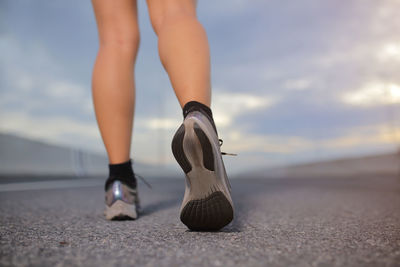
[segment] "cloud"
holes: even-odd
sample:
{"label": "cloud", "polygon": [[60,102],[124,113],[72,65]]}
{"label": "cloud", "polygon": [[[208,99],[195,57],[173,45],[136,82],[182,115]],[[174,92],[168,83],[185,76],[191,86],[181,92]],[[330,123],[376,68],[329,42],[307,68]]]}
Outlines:
{"label": "cloud", "polygon": [[156,130],[160,129],[167,130],[172,130],[177,129],[177,128],[182,122],[183,121],[176,119],[178,118],[156,118],[158,117],[152,118],[145,118],[137,117],[139,118],[135,118],[135,124],[136,124],[140,127],[145,127],[152,130]]}
{"label": "cloud", "polygon": [[252,111],[268,108],[275,104],[279,100],[275,97],[269,96],[258,96],[254,94],[246,93],[237,93],[225,91],[214,90],[213,95],[212,105],[214,116],[216,123],[219,127],[229,127],[236,117]]}
{"label": "cloud", "polygon": [[383,44],[379,50],[378,51],[377,56],[380,60],[384,62],[393,61],[399,61],[400,59],[400,42],[388,42],[384,44]]}
{"label": "cloud", "polygon": [[78,81],[66,78],[63,74],[68,72],[62,70],[67,67],[49,54],[48,50],[44,44],[40,42],[34,42],[28,47],[12,35],[2,35],[0,38],[0,49],[7,52],[0,64],[0,74],[3,78],[1,82],[2,97],[0,99],[0,109],[3,113],[9,110],[18,110],[22,107],[29,112],[42,114],[46,113],[50,116],[70,110],[69,114],[79,116],[78,113],[85,114],[89,116],[93,116],[93,108],[91,96],[90,85],[84,84]]}
{"label": "cloud", "polygon": [[237,131],[225,136],[224,144],[222,148],[223,151],[237,153],[241,160],[244,161],[253,154],[264,153],[270,155],[275,155],[270,159],[272,160],[280,155],[285,155],[299,159],[299,155],[308,155],[316,150],[321,151],[327,151],[331,154],[339,153],[344,151],[353,152],[360,150],[367,150],[373,147],[383,147],[385,146],[392,147],[400,144],[400,124],[391,128],[384,124],[372,125],[349,128],[346,133],[338,137],[321,139],[317,140],[309,138],[299,137],[295,135],[291,136],[286,136],[259,134],[243,134]]}
{"label": "cloud", "polygon": [[62,116],[44,118],[38,117],[22,111],[16,112],[10,112],[4,111],[0,113],[0,130],[4,132],[8,132],[24,136],[28,138],[40,139],[50,143],[68,145],[76,147],[86,148],[93,151],[100,152],[104,151],[101,139],[97,125],[94,123],[81,122],[77,120]]}
{"label": "cloud", "polygon": [[376,124],[372,125],[366,125],[352,128],[348,130],[348,133],[339,137],[325,140],[318,141],[317,145],[322,148],[328,150],[334,151],[338,151],[346,149],[353,149],[355,152],[356,150],[371,147],[383,147],[387,146],[393,148],[400,145],[400,125],[394,125],[390,126],[385,124]]}
{"label": "cloud", "polygon": [[288,80],[284,82],[283,87],[290,90],[300,90],[298,91],[309,89],[312,84],[312,82],[311,80],[306,78],[301,78],[303,79]]}
{"label": "cloud", "polygon": [[372,82],[368,83],[361,88],[360,89],[342,94],[342,101],[348,104],[358,106],[367,106],[382,105],[400,103],[400,86],[395,83],[378,82]]}
{"label": "cloud", "polygon": [[264,135],[250,134],[244,134],[239,131],[235,131],[225,136],[224,137],[224,146],[223,150],[229,151],[234,153],[251,152],[275,153],[284,154],[288,154],[303,150],[312,146],[313,142],[304,138],[293,136]]}

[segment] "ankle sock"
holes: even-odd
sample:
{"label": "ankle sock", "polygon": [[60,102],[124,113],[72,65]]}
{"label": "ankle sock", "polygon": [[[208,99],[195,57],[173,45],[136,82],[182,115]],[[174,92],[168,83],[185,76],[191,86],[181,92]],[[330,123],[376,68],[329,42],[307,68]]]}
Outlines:
{"label": "ankle sock", "polygon": [[211,109],[207,106],[197,101],[188,101],[184,106],[182,112],[183,110],[183,114],[184,120],[188,114],[193,111],[199,111],[205,115],[208,118],[212,125],[216,133],[217,133],[217,130],[214,122],[213,115]]}
{"label": "ankle sock", "polygon": [[132,160],[130,159],[127,161],[122,163],[112,164],[108,164],[109,170],[109,176],[105,184],[105,190],[107,190],[110,185],[116,180],[118,180],[132,188],[136,188],[136,180],[132,166]]}

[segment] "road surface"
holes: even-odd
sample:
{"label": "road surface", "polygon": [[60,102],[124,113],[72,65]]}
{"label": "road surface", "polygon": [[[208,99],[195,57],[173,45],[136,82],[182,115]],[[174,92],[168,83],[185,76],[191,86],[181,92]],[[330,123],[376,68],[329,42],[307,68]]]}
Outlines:
{"label": "road surface", "polygon": [[77,266],[289,266],[400,266],[400,178],[375,175],[370,177],[336,178],[323,177],[310,179],[305,178],[267,179],[232,179],[233,195],[236,210],[234,222],[219,232],[190,232],[179,220],[179,208],[184,188],[183,179],[148,179],[154,189],[149,189],[139,182],[144,214],[136,221],[106,221],[103,217],[103,181],[99,179],[44,181],[36,183],[21,182],[17,184],[0,184],[0,266],[51,266],[60,265]]}

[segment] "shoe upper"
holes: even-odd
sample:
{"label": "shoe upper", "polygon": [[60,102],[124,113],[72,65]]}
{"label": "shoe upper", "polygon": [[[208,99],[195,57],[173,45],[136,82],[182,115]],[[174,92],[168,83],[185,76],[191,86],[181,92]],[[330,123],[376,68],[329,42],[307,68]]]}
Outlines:
{"label": "shoe upper", "polygon": [[108,188],[105,193],[105,199],[106,205],[110,207],[113,204],[118,200],[120,200],[126,203],[131,204],[135,204],[138,208],[140,204],[137,188],[132,188],[118,180],[115,180]]}

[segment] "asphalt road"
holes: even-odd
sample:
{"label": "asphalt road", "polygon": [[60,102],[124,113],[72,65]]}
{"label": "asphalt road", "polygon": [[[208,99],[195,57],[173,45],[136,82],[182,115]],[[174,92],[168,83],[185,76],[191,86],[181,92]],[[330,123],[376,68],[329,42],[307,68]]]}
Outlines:
{"label": "asphalt road", "polygon": [[183,194],[183,179],[149,180],[153,186],[152,191],[139,183],[144,213],[137,221],[106,221],[103,217],[103,189],[101,180],[61,181],[49,185],[47,180],[38,184],[0,185],[0,266],[76,266],[246,266],[400,266],[400,179],[394,177],[372,176],[353,178],[334,178],[322,177],[315,179],[232,179],[233,195],[236,211],[234,222],[219,232],[190,232],[179,220],[179,207]]}

